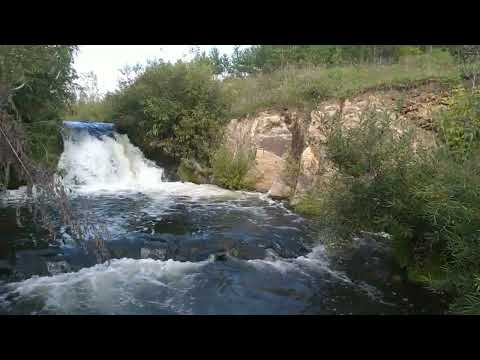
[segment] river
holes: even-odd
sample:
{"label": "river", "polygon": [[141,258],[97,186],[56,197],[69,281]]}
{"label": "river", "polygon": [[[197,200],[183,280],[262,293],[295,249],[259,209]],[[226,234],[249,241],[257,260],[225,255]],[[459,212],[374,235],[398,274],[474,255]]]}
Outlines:
{"label": "river", "polygon": [[398,279],[386,238],[378,237],[354,239],[352,248],[331,252],[325,242],[327,235],[314,221],[295,214],[281,202],[271,200],[265,194],[226,190],[215,186],[167,181],[161,167],[146,159],[138,148],[132,145],[127,136],[118,134],[110,126],[69,123],[64,134],[64,150],[58,166],[64,173],[64,182],[72,191],[71,200],[76,212],[83,209],[78,206],[83,198],[89,200],[95,220],[107,226],[110,236],[106,244],[112,260],[98,264],[95,256],[78,247],[65,233],[59,233],[62,243],[54,246],[46,244],[30,224],[18,224],[16,211],[28,206],[23,188],[0,195],[0,314],[357,314],[438,314],[445,311],[445,304],[440,297],[418,286],[407,284]]}

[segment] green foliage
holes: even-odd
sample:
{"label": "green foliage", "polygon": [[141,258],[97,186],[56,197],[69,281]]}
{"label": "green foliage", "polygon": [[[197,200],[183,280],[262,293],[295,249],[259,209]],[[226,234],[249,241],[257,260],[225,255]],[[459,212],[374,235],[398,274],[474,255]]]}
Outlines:
{"label": "green foliage", "polygon": [[27,45],[23,46],[3,45],[0,49],[0,87],[4,86],[11,90],[17,89],[12,92],[10,111],[20,118],[24,122],[44,121],[58,119],[67,104],[73,100],[74,92],[74,82],[77,77],[72,65],[77,47],[60,45]]}
{"label": "green foliage", "polygon": [[409,56],[416,56],[421,55],[424,53],[423,52],[419,47],[415,46],[399,46],[397,52],[398,57],[401,59],[402,57]]}
{"label": "green foliage", "polygon": [[451,83],[459,81],[459,72],[448,52],[434,53],[409,58],[409,61],[390,65],[364,65],[327,67],[322,65],[309,65],[303,66],[293,65],[284,67],[270,73],[253,75],[246,78],[228,78],[223,81],[222,88],[229,101],[231,116],[240,116],[266,108],[277,107],[310,107],[328,98],[346,98],[371,89],[403,87],[431,80]]}
{"label": "green foliage", "polygon": [[197,175],[195,171],[195,170],[186,159],[182,159],[179,166],[177,170],[177,174],[181,181],[190,182],[198,184],[202,182],[201,181]]}
{"label": "green foliage", "polygon": [[55,169],[61,153],[60,129],[61,125],[58,121],[51,121],[49,122],[35,122],[26,126],[26,131],[28,139],[30,154],[31,159],[38,163],[40,163],[51,169]]}
{"label": "green foliage", "polygon": [[102,98],[98,88],[98,83],[97,76],[92,72],[88,72],[80,75],[80,80],[82,84],[78,86],[75,101],[64,115],[64,120],[87,120],[105,122],[111,122],[114,120],[111,118],[113,110],[110,98]]}
{"label": "green foliage", "polygon": [[427,54],[431,56],[435,51],[437,55],[441,52],[455,54],[455,50],[447,51],[449,46],[434,46],[423,45],[418,46],[406,45],[256,45],[242,49],[236,47],[230,60],[224,68],[231,76],[242,77],[248,75],[275,71],[289,65],[297,65],[332,66],[360,64],[391,64],[397,62],[402,58]]}
{"label": "green foliage", "polygon": [[[23,157],[23,162],[38,164],[51,168],[55,167],[60,151],[59,133],[57,124],[65,110],[74,98],[76,73],[73,67],[73,59],[77,50],[77,46],[53,45],[1,45],[0,50],[0,119],[4,119],[3,128],[7,133],[10,141],[15,143],[16,153]],[[10,178],[11,182],[5,185],[13,186],[12,181],[17,185],[23,183],[27,175],[2,134],[0,138],[0,146],[7,150],[0,157],[0,175],[1,179]],[[16,127],[16,131],[11,130]]]}
{"label": "green foliage", "polygon": [[211,174],[210,169],[202,167],[196,160],[192,159],[182,159],[178,167],[177,172],[177,176],[183,181],[199,184],[205,183],[209,182],[209,178]]}
{"label": "green foliage", "polygon": [[127,131],[134,142],[141,146],[147,153],[160,152],[164,155],[179,161],[183,158],[195,158],[202,162],[208,163],[211,149],[217,146],[222,135],[222,128],[225,118],[225,103],[220,90],[220,84],[214,80],[211,65],[198,60],[188,63],[178,62],[174,64],[159,62],[150,63],[136,79],[126,84],[117,93],[108,95],[106,99],[111,105],[113,110],[110,118],[115,119],[119,127]]}
{"label": "green foliage", "polygon": [[472,148],[477,147],[480,137],[480,89],[466,90],[463,86],[453,90],[453,93],[448,103],[448,108],[438,116],[437,122],[440,133],[443,139],[449,147],[459,158],[463,158],[467,156],[471,153]]}
{"label": "green foliage", "polygon": [[313,189],[299,204],[300,209],[321,217],[327,224],[336,226],[342,235],[361,231],[386,232],[392,235],[394,255],[401,266],[408,268],[411,278],[428,282],[432,287],[458,295],[451,310],[467,312],[478,311],[479,305],[474,300],[479,298],[476,274],[480,273],[480,173],[478,166],[480,151],[470,147],[470,154],[461,162],[447,145],[432,149],[417,148],[414,153],[411,132],[399,133],[392,128],[388,115],[376,112],[367,112],[358,127],[348,128],[341,126],[341,119],[334,120],[327,144],[328,157],[338,166],[338,175],[331,182],[329,189]]}
{"label": "green foliage", "polygon": [[213,70],[214,74],[219,75],[226,73],[229,71],[230,63],[229,57],[225,54],[221,56],[217,48],[212,48],[208,57],[213,67]]}
{"label": "green foliage", "polygon": [[71,106],[70,111],[65,114],[63,118],[66,120],[87,120],[103,122],[113,122],[112,114],[113,110],[108,102],[99,100],[100,101],[94,101],[78,102]]}
{"label": "green foliage", "polygon": [[255,152],[249,149],[238,149],[234,151],[222,145],[213,155],[212,160],[212,170],[214,182],[218,185],[232,190],[247,189],[253,185],[247,180],[246,176],[248,172],[254,164],[255,156]]}

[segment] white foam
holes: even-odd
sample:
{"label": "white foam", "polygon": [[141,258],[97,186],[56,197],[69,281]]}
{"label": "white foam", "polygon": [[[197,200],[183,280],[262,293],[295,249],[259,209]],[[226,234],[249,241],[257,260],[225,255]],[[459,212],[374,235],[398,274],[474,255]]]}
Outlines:
{"label": "white foam", "polygon": [[134,260],[134,259],[115,259],[108,264],[102,264],[82,269],[77,272],[41,277],[36,276],[21,282],[7,284],[8,291],[0,297],[1,307],[8,309],[10,302],[7,297],[13,295],[16,303],[29,302],[39,302],[34,313],[76,313],[83,312],[106,313],[130,313],[132,308],[144,307],[150,300],[144,297],[145,289],[163,302],[157,302],[156,307],[168,311],[180,313],[190,313],[182,300],[183,293],[192,286],[195,273],[209,261],[198,262],[160,261],[149,259]]}
{"label": "white foam", "polygon": [[141,192],[149,195],[155,199],[163,200],[167,197],[176,196],[185,196],[195,199],[214,196],[232,196],[236,197],[235,192],[223,189],[213,185],[198,185],[187,182],[167,182],[164,176],[164,170],[151,161],[145,158],[140,149],[131,144],[127,135],[113,134],[113,136],[102,136],[98,138],[91,135],[86,131],[80,131],[65,138],[65,147],[59,162],[58,168],[64,173],[63,181],[65,185],[79,193],[116,193]]}
{"label": "white foam", "polygon": [[282,273],[282,274],[286,274],[290,272],[297,272],[310,276],[307,272],[324,272],[328,273],[337,280],[351,284],[350,278],[340,272],[332,270],[329,265],[330,263],[326,254],[325,245],[318,245],[313,248],[311,252],[306,255],[291,259],[279,258],[273,260],[261,259],[248,260],[248,263],[260,270],[273,269]]}
{"label": "white foam", "polygon": [[132,145],[126,135],[113,134],[113,137],[105,136],[98,138],[84,131],[64,139],[64,150],[59,162],[59,169],[65,171],[64,182],[68,185],[81,185],[83,189],[92,191],[103,190],[117,191],[123,189],[143,189],[156,188],[163,180],[163,170],[145,157],[138,148]]}
{"label": "white foam", "polygon": [[[215,288],[205,288],[202,284],[214,274],[218,274],[219,278],[223,278],[222,271],[223,262],[218,263],[220,267],[207,270],[206,265],[215,263],[213,258],[199,262],[181,262],[170,259],[166,261],[147,259],[114,259],[109,264],[105,263],[73,272],[41,277],[35,276],[22,282],[3,284],[0,299],[0,309],[8,312],[26,305],[31,313],[56,313],[65,314],[88,313],[115,314],[162,313],[191,314],[206,304],[197,304],[195,295],[201,292],[214,296]],[[298,282],[314,280],[322,273],[322,282],[339,282],[357,289],[373,298],[381,301],[381,292],[365,283],[353,283],[343,272],[332,270],[323,245],[317,245],[308,255],[290,259],[281,258],[273,253],[265,259],[246,260],[232,259],[231,265],[236,273],[234,281],[248,288],[251,284],[264,276],[277,282],[288,281]],[[244,272],[244,265],[259,273]],[[249,277],[241,281],[242,274]],[[221,299],[211,299],[220,303]]]}
{"label": "white foam", "polygon": [[25,200],[27,196],[26,186],[23,186],[18,189],[14,190],[8,190],[1,192],[0,193],[0,204],[6,205],[8,204],[17,203]]}

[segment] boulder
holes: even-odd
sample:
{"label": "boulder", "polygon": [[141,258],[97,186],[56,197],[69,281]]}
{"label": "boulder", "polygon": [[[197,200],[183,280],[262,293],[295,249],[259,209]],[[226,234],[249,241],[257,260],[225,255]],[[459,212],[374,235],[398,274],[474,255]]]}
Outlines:
{"label": "boulder", "polygon": [[291,194],[292,190],[293,189],[289,186],[279,177],[273,183],[268,193],[268,196],[273,199],[287,199]]}
{"label": "boulder", "polygon": [[285,160],[272,152],[261,150],[257,150],[256,154],[254,167],[247,173],[246,180],[249,182],[254,184],[253,186],[256,191],[263,192],[268,192],[272,186],[276,179],[280,178],[285,167]]}
{"label": "boulder", "polygon": [[[227,146],[234,149],[243,148],[254,148],[256,151],[255,164],[247,175],[247,181],[253,184],[253,189],[260,192],[268,192],[272,193],[274,197],[278,194],[279,198],[285,198],[290,191],[287,187],[286,183],[285,174],[287,158],[292,154],[292,147],[297,144],[299,135],[296,126],[299,122],[303,121],[301,117],[293,111],[282,111],[273,110],[260,112],[253,116],[232,120],[227,127]],[[303,146],[303,138],[302,140],[300,146]]]}

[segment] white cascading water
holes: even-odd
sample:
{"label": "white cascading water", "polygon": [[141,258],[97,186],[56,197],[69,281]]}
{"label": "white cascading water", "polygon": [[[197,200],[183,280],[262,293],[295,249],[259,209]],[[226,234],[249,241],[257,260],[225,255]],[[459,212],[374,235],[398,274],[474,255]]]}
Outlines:
{"label": "white cascading water", "polygon": [[64,180],[67,184],[84,186],[90,188],[119,190],[117,189],[148,189],[158,187],[159,183],[163,182],[163,169],[144,157],[140,150],[132,145],[126,135],[114,134],[110,136],[104,135],[100,137],[91,136],[85,129],[65,137],[64,150],[59,163],[59,168],[65,172]]}
{"label": "white cascading water", "polygon": [[165,178],[163,169],[145,157],[139,148],[135,147],[130,141],[127,135],[119,134],[115,132],[102,134],[98,136],[92,135],[87,129],[77,128],[66,128],[64,135],[64,150],[61,156],[58,167],[63,174],[63,184],[82,192],[107,192],[130,191],[156,193],[197,197],[201,196],[232,195],[233,192],[211,185],[197,185],[186,182],[168,182]]}

